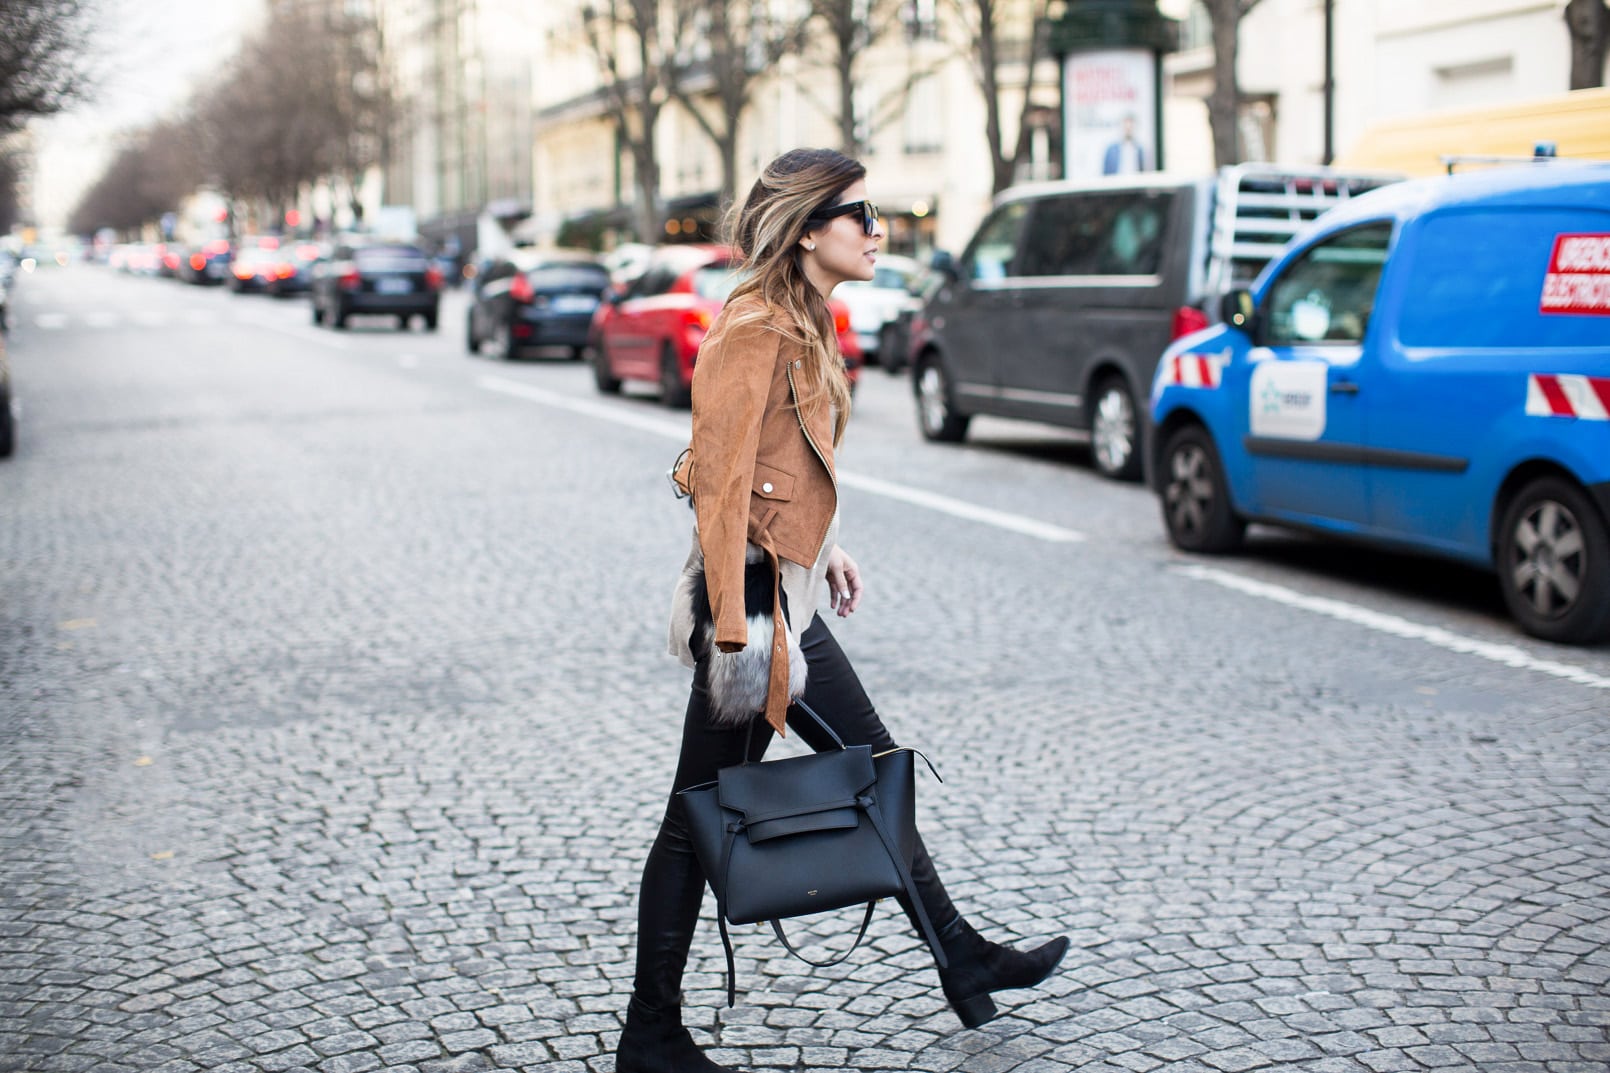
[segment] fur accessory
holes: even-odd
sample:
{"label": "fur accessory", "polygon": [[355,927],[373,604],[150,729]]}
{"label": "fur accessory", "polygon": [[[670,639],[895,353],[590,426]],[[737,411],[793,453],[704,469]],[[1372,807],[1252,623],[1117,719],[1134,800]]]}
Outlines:
{"label": "fur accessory", "polygon": [[788,694],[790,704],[804,693],[808,670],[796,631],[792,627],[787,598],[763,550],[750,544],[745,551],[744,597],[748,636],[746,647],[736,652],[722,652],[714,643],[715,628],[702,559],[696,569],[685,572],[683,581],[694,616],[694,650],[705,664],[710,724],[718,726],[741,726],[766,707],[773,643],[775,601],[781,598],[784,622],[787,626]]}

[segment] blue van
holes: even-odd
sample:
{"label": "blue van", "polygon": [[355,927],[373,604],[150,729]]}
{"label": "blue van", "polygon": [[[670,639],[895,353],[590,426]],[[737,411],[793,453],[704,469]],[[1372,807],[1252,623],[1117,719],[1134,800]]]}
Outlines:
{"label": "blue van", "polygon": [[1591,643],[1610,636],[1610,165],[1561,163],[1498,169],[1386,186],[1335,208],[1289,244],[1250,287],[1224,296],[1221,324],[1179,339],[1165,351],[1153,380],[1145,460],[1171,542],[1186,551],[1223,552],[1237,547],[1248,522],[1274,523],[1450,557],[1494,570],[1512,615],[1529,634],[1562,643]]}

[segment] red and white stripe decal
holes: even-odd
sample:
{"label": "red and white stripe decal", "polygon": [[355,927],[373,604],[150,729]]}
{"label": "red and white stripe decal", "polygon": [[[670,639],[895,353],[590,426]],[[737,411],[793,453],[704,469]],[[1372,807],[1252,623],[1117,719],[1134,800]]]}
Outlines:
{"label": "red and white stripe decal", "polygon": [[1610,421],[1610,378],[1593,377],[1573,374],[1534,374],[1529,376],[1525,413],[1534,416],[1576,417],[1587,420]]}
{"label": "red and white stripe decal", "polygon": [[1217,388],[1220,384],[1222,361],[1221,355],[1196,353],[1186,353],[1173,356],[1169,360],[1164,381],[1171,385],[1202,388]]}

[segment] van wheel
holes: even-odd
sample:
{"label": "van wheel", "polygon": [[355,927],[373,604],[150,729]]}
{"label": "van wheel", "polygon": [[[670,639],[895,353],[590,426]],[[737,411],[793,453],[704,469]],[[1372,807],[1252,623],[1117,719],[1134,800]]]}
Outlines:
{"label": "van wheel", "polygon": [[1610,534],[1593,504],[1576,485],[1556,477],[1543,477],[1528,483],[1506,509],[1499,535],[1498,571],[1501,588],[1511,613],[1528,635],[1563,643],[1589,643],[1610,636]]}
{"label": "van wheel", "polygon": [[1161,505],[1168,536],[1177,547],[1190,552],[1217,553],[1232,551],[1241,544],[1246,523],[1233,512],[1222,467],[1210,435],[1199,425],[1188,425],[1177,430],[1168,439],[1161,458]]}
{"label": "van wheel", "polygon": [[1124,381],[1117,376],[1108,376],[1101,380],[1094,393],[1095,402],[1092,412],[1092,454],[1096,469],[1105,477],[1116,480],[1137,481],[1141,474],[1141,458],[1138,450],[1139,430],[1134,401]]}
{"label": "van wheel", "polygon": [[677,409],[685,409],[691,405],[691,388],[683,383],[678,358],[671,344],[667,341],[662,350],[660,377],[661,401],[665,406]]}
{"label": "van wheel", "polygon": [[600,394],[615,395],[621,392],[622,382],[611,374],[610,362],[602,338],[591,349],[591,360],[595,384]]}
{"label": "van wheel", "polygon": [[959,442],[964,439],[970,419],[969,415],[955,413],[950,383],[942,362],[937,355],[929,355],[918,366],[913,383],[920,430],[926,439],[936,442]]}
{"label": "van wheel", "polygon": [[469,313],[466,317],[466,348],[468,353],[473,354],[479,353],[481,346],[481,341],[475,333],[473,315]]}
{"label": "van wheel", "polygon": [[315,326],[322,325],[325,320],[325,313],[321,306],[316,301],[311,305],[312,313],[312,322]]}

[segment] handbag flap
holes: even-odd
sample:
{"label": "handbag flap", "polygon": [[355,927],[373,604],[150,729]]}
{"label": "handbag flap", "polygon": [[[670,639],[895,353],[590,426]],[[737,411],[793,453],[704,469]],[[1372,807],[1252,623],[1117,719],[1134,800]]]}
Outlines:
{"label": "handbag flap", "polygon": [[[755,764],[745,764],[724,768],[718,774],[718,800],[723,808],[743,814],[746,826],[770,827],[778,834],[856,825],[822,815],[848,811],[853,821],[855,798],[877,781],[870,746],[853,747]],[[817,826],[798,826],[790,830],[775,826],[782,821],[798,820],[818,815]]]}
{"label": "handbag flap", "polygon": [[859,825],[859,810],[853,807],[823,810],[814,810],[804,814],[751,823],[747,825],[745,829],[749,842],[753,844],[780,837],[830,830],[853,829]]}

